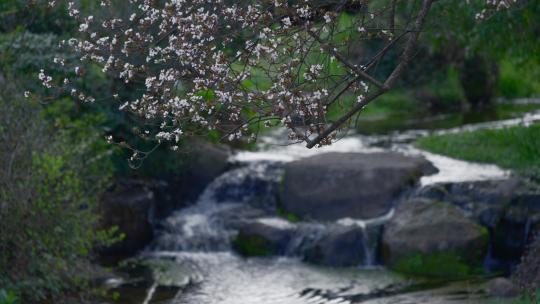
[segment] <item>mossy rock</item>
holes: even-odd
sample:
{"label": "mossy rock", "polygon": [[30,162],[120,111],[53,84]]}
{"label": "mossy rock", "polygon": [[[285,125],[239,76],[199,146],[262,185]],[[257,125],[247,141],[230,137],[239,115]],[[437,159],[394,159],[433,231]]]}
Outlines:
{"label": "mossy rock", "polygon": [[417,199],[402,204],[397,208],[395,217],[386,225],[383,237],[382,251],[384,260],[387,266],[396,271],[413,275],[454,278],[481,273],[483,261],[486,255],[489,238],[488,230],[465,216],[457,207],[442,202]]}
{"label": "mossy rock", "polygon": [[244,223],[240,228],[237,236],[233,242],[233,248],[240,254],[247,257],[258,256],[280,255],[284,254],[290,240],[294,232],[295,226],[285,220],[278,218],[268,218],[266,219],[261,219]]}
{"label": "mossy rock", "polygon": [[239,234],[237,238],[233,242],[233,247],[236,251],[242,255],[247,257],[260,256],[269,256],[273,254],[270,242],[263,237],[258,235],[251,235]]}
{"label": "mossy rock", "polygon": [[286,211],[280,203],[278,203],[277,206],[276,210],[276,214],[280,217],[288,221],[293,223],[297,223],[301,221],[301,217],[296,214],[289,212]]}

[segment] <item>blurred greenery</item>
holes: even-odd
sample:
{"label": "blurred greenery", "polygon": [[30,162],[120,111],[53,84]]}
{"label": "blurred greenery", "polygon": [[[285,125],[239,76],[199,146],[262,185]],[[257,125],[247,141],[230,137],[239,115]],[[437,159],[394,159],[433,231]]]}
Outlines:
{"label": "blurred greenery", "polygon": [[24,101],[15,94],[2,93],[0,97],[0,124],[2,148],[0,155],[3,171],[0,175],[0,230],[7,233],[0,234],[0,285],[13,292],[26,302],[41,301],[58,297],[67,291],[86,286],[87,273],[85,269],[88,257],[94,248],[115,242],[115,229],[105,230],[96,229],[98,221],[96,210],[99,196],[108,186],[112,171],[111,163],[108,159],[110,148],[96,130],[95,123],[99,118],[87,114],[74,121],[60,116],[59,121],[52,123],[45,118],[58,112],[57,107],[42,111],[38,105]]}
{"label": "blurred greenery", "polygon": [[513,98],[521,98],[531,96],[540,97],[540,64],[530,63],[523,63],[511,58],[505,58],[499,63],[500,71],[500,76],[498,86],[498,96],[510,99]]}
{"label": "blurred greenery", "polygon": [[[0,231],[0,303],[42,303],[46,301],[61,303],[73,295],[78,299],[77,303],[85,302],[94,289],[88,284],[92,278],[92,270],[89,265],[94,249],[116,242],[118,235],[115,228],[99,228],[97,207],[100,196],[109,186],[115,171],[113,160],[114,151],[105,140],[105,127],[108,117],[101,111],[79,103],[66,96],[61,96],[44,104],[23,98],[23,92],[27,90],[37,95],[49,93],[38,83],[37,73],[43,68],[59,75],[68,72],[53,66],[52,59],[60,55],[74,61],[72,54],[60,53],[57,46],[62,36],[70,32],[74,23],[62,9],[48,9],[46,3],[11,0],[0,2],[0,140],[2,147],[0,153]],[[108,84],[102,74],[89,73],[87,88],[98,91]]]}
{"label": "blurred greenery", "polygon": [[13,291],[7,291],[4,289],[0,289],[0,304],[18,304],[19,302],[18,298]]}
{"label": "blurred greenery", "polygon": [[433,13],[437,18],[431,19],[428,28],[434,29],[430,31],[432,47],[438,51],[451,52],[457,48],[463,48],[467,57],[479,53],[489,53],[492,58],[501,59],[510,57],[520,61],[534,62],[538,63],[539,57],[534,55],[540,53],[540,42],[537,38],[540,21],[537,17],[540,13],[540,3],[536,1],[522,1],[512,9],[498,12],[481,21],[475,20],[475,14],[481,10],[483,5],[482,1],[465,1],[453,0],[452,5],[444,4],[435,5]]}
{"label": "blurred greenery", "polygon": [[[119,140],[125,141],[142,150],[150,150],[156,144],[138,137],[144,125],[134,118],[117,110],[118,105],[110,100],[112,89],[127,97],[134,89],[106,77],[97,66],[85,65],[85,76],[77,80],[77,85],[96,97],[96,103],[83,103],[66,94],[58,96],[43,87],[36,76],[42,68],[55,77],[73,76],[73,72],[53,63],[53,58],[62,57],[68,62],[78,60],[75,56],[56,47],[60,41],[76,34],[75,24],[62,7],[50,9],[45,1],[8,0],[0,2],[0,144],[0,165],[7,170],[0,171],[0,303],[73,303],[70,298],[75,297],[77,303],[91,302],[94,295],[92,263],[96,250],[116,242],[121,234],[113,227],[99,228],[98,201],[114,180],[133,177],[160,178],[182,174],[182,169],[190,159],[161,146],[135,171],[128,162],[131,152],[106,143],[105,136],[112,134]],[[82,8],[86,10],[100,9],[95,0],[81,0]],[[29,99],[23,97],[24,91],[30,91],[34,97]]]}

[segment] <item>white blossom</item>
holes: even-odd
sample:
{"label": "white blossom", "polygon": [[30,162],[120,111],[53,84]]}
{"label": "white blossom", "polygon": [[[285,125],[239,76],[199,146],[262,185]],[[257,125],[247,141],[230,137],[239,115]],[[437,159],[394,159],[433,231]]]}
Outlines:
{"label": "white blossom", "polygon": [[[278,0],[269,1],[225,2],[218,0],[166,0],[162,1],[128,0],[131,11],[125,16],[110,9],[111,0],[102,0],[99,4],[109,10],[111,17],[83,16],[74,1],[69,1],[67,7],[68,13],[78,23],[79,37],[67,39],[60,44],[71,49],[79,58],[72,70],[79,78],[88,70],[84,64],[98,65],[103,72],[136,88],[128,101],[115,92],[111,94],[119,109],[157,122],[157,129],[143,135],[176,145],[191,125],[204,130],[226,130],[229,139],[234,140],[243,137],[253,138],[248,127],[249,123],[269,125],[280,123],[290,130],[290,139],[307,141],[312,134],[322,134],[331,122],[327,120],[328,103],[341,96],[338,92],[345,90],[352,91],[358,103],[364,101],[370,90],[377,88],[369,78],[361,77],[369,58],[350,56],[347,39],[358,38],[364,40],[385,38],[393,40],[394,30],[386,28],[387,18],[385,8],[381,11],[369,10],[365,19],[360,14],[340,33],[332,32],[339,27],[340,12],[307,0],[292,1]],[[85,102],[94,102],[94,97],[75,86],[77,82],[60,77],[61,91]],[[484,19],[493,11],[509,8],[515,0],[484,0],[485,9],[477,13],[477,19]],[[37,76],[44,86],[53,89],[54,79],[41,70]],[[331,35],[356,32],[361,33],[342,39],[334,39]],[[62,66],[67,65],[64,58],[54,58],[53,62]],[[262,120],[248,121],[246,111]],[[415,22],[402,22],[401,26],[406,29]],[[334,133],[319,144],[329,144]],[[298,129],[298,117],[305,123]],[[358,61],[344,63],[350,57]],[[49,5],[55,6],[57,1],[49,1]],[[134,154],[133,159],[141,156]]]}

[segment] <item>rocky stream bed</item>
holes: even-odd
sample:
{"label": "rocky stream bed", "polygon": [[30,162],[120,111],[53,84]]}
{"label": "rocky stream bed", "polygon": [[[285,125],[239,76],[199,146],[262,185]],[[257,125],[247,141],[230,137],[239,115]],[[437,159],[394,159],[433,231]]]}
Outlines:
{"label": "rocky stream bed", "polygon": [[[496,296],[516,296],[516,289],[505,279],[492,279],[512,273],[528,243],[540,229],[540,188],[495,166],[465,162],[417,150],[409,143],[423,134],[420,130],[393,135],[377,136],[350,135],[331,146],[317,150],[305,150],[302,146],[281,144],[274,133],[260,139],[257,151],[230,151],[213,148],[204,148],[195,161],[197,167],[185,181],[194,185],[189,189],[165,183],[129,181],[119,186],[104,199],[108,223],[118,224],[127,234],[126,240],[109,251],[109,255],[139,252],[134,258],[124,261],[114,277],[104,283],[120,294],[119,303],[167,303],[171,304],[250,303],[501,303]],[[539,120],[539,114],[517,121],[475,126],[481,128]],[[192,197],[191,202],[176,200],[179,196]]]}

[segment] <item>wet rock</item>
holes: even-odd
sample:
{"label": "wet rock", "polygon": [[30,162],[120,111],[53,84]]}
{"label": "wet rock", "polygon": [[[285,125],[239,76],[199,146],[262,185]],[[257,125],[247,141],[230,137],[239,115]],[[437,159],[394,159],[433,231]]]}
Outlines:
{"label": "wet rock", "polygon": [[229,166],[228,159],[231,153],[229,148],[223,145],[218,145],[201,141],[195,141],[189,151],[190,155],[190,162],[187,167],[187,171],[185,174],[185,180],[193,192],[194,191],[198,195],[210,182],[227,170]]}
{"label": "wet rock", "polygon": [[487,229],[470,220],[455,206],[436,201],[421,199],[405,201],[397,207],[394,218],[385,226],[382,243],[383,258],[386,264],[394,270],[412,274],[434,276],[455,276],[466,275],[478,271],[486,254],[488,242],[488,234]]}
{"label": "wet rock", "polygon": [[508,179],[506,180],[499,180],[472,182],[439,184],[433,185],[420,189],[414,196],[443,201],[452,204],[458,207],[462,210],[469,216],[476,219],[481,225],[492,228],[496,226],[503,214],[504,210],[514,197],[516,192],[520,186],[520,181],[517,179]]}
{"label": "wet rock", "polygon": [[532,193],[517,193],[509,205],[505,210],[503,215],[493,230],[492,253],[493,258],[506,262],[507,268],[502,270],[510,271],[518,262],[535,235],[540,231],[540,192],[536,194]]}
{"label": "wet rock", "polygon": [[296,226],[284,220],[276,218],[272,218],[270,219],[265,219],[247,222],[240,228],[237,236],[233,242],[233,248],[240,254],[247,257],[254,256],[264,256],[284,254],[291,239],[295,231]]}
{"label": "wet rock", "polygon": [[120,277],[106,283],[105,286],[120,297],[114,302],[123,303],[146,303],[145,298],[150,303],[167,302],[173,299],[181,289],[193,284],[198,283],[202,281],[202,275],[194,265],[166,257],[167,258],[142,258],[130,259],[123,262],[120,267],[114,270]]}
{"label": "wet rock", "polygon": [[[510,210],[510,214],[505,214],[496,226],[493,232],[492,245],[493,248],[492,253],[493,258],[507,261],[518,261],[525,249],[528,237],[527,229],[527,216],[525,215],[518,217]],[[520,212],[523,210],[513,210]]]}
{"label": "wet rock", "polygon": [[244,202],[254,207],[270,211],[275,211],[276,207],[277,190],[279,186],[280,179],[283,173],[282,164],[266,162],[259,162],[241,165],[237,168],[230,170],[226,174],[215,180],[212,189],[214,199],[220,202]]}
{"label": "wet rock", "polygon": [[519,288],[525,292],[530,296],[536,297],[538,290],[538,286],[540,286],[540,237],[536,236],[535,240],[531,244],[527,250],[521,262],[516,269],[516,270],[512,275],[512,281],[516,283]]}
{"label": "wet rock", "polygon": [[362,227],[354,226],[347,226],[336,224],[325,225],[309,223],[301,223],[295,224],[279,218],[264,218],[253,221],[246,222],[241,226],[237,236],[233,243],[233,248],[242,255],[249,256],[289,255],[300,256],[307,262],[319,265],[342,267],[362,265],[366,259],[365,240],[365,234]]}
{"label": "wet rock", "polygon": [[[228,160],[231,152],[227,146],[210,143],[199,140],[194,140],[183,150],[184,155],[179,155],[182,159],[183,165],[181,165],[179,171],[165,178],[171,187],[167,188],[165,193],[173,193],[174,195],[172,203],[174,203],[174,199],[179,197],[186,201],[195,201],[199,195],[203,192],[207,185],[230,168]],[[162,218],[170,214],[169,212],[160,218]]]}
{"label": "wet rock", "polygon": [[320,265],[341,267],[350,266],[360,266],[366,259],[364,247],[365,246],[363,229],[359,227],[349,226],[334,225],[334,227],[329,228],[326,234],[312,245],[304,254],[304,260],[308,262]]}
{"label": "wet rock", "polygon": [[154,233],[154,224],[167,217],[174,211],[186,206],[199,195],[210,182],[228,169],[228,159],[230,152],[226,147],[199,141],[193,141],[186,157],[189,160],[182,170],[173,176],[165,176],[161,179],[128,179],[116,181],[115,186],[104,194],[100,202],[101,227],[108,228],[116,225],[121,232],[125,234],[125,239],[109,248],[100,249],[100,253],[105,259],[113,261],[133,255],[143,248],[152,240]]}
{"label": "wet rock", "polygon": [[189,201],[184,189],[178,185],[178,181],[173,180],[158,179],[145,182],[148,188],[153,192],[155,199],[155,203],[151,211],[151,217],[154,223],[156,223],[170,215],[176,210],[183,208],[189,205]]}
{"label": "wet rock", "polygon": [[115,188],[104,194],[100,202],[101,226],[106,228],[114,226],[118,227],[119,231],[125,235],[124,239],[110,247],[100,250],[102,255],[114,260],[133,255],[146,246],[153,239],[153,229],[150,215],[152,209],[155,204],[155,199],[152,191],[143,182],[131,180],[126,180],[116,184]]}
{"label": "wet rock", "polygon": [[456,206],[472,219],[489,228],[491,233],[491,253],[488,266],[491,270],[511,272],[523,254],[527,245],[531,242],[532,237],[540,230],[540,189],[536,186],[515,178],[503,180],[498,180],[474,182],[454,183],[435,185],[420,189],[414,196],[443,201]]}
{"label": "wet rock", "polygon": [[520,291],[514,283],[510,280],[506,278],[495,278],[489,282],[489,295],[493,297],[500,298],[512,298],[516,297],[520,295]]}
{"label": "wet rock", "polygon": [[151,277],[151,281],[159,286],[176,287],[183,287],[193,283],[202,281],[202,275],[196,271],[193,266],[169,259],[150,259],[142,261],[142,265],[150,270]]}
{"label": "wet rock", "polygon": [[285,174],[280,191],[280,202],[285,212],[304,218],[326,221],[331,221],[347,217],[364,219],[380,216],[388,212],[392,206],[393,201],[405,190],[414,185],[422,175],[436,172],[435,168],[425,159],[416,157],[408,157],[398,153],[387,152],[370,154],[354,153],[330,153],[318,155],[286,164]]}

